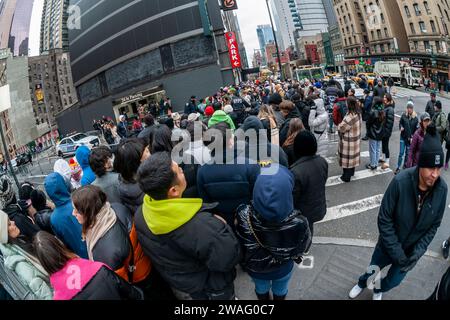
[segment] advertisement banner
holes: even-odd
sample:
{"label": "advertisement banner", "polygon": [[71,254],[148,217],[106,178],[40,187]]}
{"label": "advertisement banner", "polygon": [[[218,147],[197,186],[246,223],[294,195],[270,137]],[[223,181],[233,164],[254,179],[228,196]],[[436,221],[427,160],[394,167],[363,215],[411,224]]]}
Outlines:
{"label": "advertisement banner", "polygon": [[11,108],[11,104],[10,93],[9,85],[5,85],[5,86],[0,87],[0,112],[3,112]]}
{"label": "advertisement banner", "polygon": [[240,68],[242,67],[241,58],[239,52],[238,44],[236,38],[236,36],[234,32],[227,32],[225,36],[226,36],[226,39],[229,52],[230,60],[233,69]]}
{"label": "advertisement banner", "polygon": [[221,0],[221,8],[223,11],[227,11],[234,10],[238,9],[237,2],[236,0]]}
{"label": "advertisement banner", "polygon": [[44,102],[44,97],[42,88],[40,84],[36,84],[35,89],[35,96],[38,103]]}

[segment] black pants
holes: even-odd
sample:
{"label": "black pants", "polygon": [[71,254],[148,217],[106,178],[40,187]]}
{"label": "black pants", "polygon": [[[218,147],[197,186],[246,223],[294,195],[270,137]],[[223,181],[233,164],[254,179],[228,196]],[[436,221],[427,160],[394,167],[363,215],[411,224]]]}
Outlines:
{"label": "black pants", "polygon": [[343,174],[341,178],[342,180],[346,182],[350,182],[352,176],[353,177],[355,173],[355,168],[348,169],[344,168],[343,170]]}
{"label": "black pants", "polygon": [[382,153],[385,154],[387,160],[388,159],[390,158],[389,143],[390,137],[387,137],[382,139]]}
{"label": "black pants", "polygon": [[447,142],[446,144],[446,148],[447,150],[445,163],[448,164],[450,159],[450,143]]}

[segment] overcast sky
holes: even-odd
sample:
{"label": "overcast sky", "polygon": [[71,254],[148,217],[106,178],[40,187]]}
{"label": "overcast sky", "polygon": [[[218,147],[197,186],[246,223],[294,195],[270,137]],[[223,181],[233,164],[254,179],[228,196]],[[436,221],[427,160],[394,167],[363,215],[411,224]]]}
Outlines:
{"label": "overcast sky", "polygon": [[[255,49],[259,49],[259,44],[256,32],[257,26],[263,24],[270,24],[270,20],[268,14],[265,0],[237,0],[238,4],[238,10],[236,12],[239,22],[243,39],[250,64],[251,64],[252,57]],[[39,55],[40,17],[43,8],[44,0],[35,0],[33,10],[30,28],[29,48],[30,47],[29,55],[34,56]]]}
{"label": "overcast sky", "polygon": [[250,66],[252,59],[254,53],[254,49],[259,49],[259,44],[256,29],[258,25],[270,24],[270,20],[265,0],[237,0],[238,5],[238,9],[236,12],[239,21],[241,32],[246,49]]}

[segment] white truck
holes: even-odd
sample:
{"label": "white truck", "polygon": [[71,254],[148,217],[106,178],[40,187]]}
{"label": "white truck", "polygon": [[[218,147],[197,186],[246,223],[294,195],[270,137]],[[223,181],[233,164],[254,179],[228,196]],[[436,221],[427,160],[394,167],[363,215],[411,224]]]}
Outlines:
{"label": "white truck", "polygon": [[395,83],[400,85],[404,87],[421,87],[421,82],[422,76],[421,69],[413,67],[411,67],[408,63],[400,61],[379,61],[375,63],[374,72],[376,74],[383,77],[386,81],[390,76],[394,81]]}

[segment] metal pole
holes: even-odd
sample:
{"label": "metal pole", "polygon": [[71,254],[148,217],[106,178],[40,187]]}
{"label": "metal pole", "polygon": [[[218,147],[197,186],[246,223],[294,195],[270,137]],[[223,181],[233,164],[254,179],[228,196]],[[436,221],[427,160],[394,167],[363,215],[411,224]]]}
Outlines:
{"label": "metal pole", "polygon": [[[14,171],[14,169],[12,165],[10,156],[9,151],[9,150],[6,145],[5,136],[4,137],[3,127],[0,118],[0,134],[2,141],[3,147],[5,154],[6,160],[10,169],[11,175],[12,175],[18,189],[20,188],[20,185]],[[6,71],[7,66],[5,64],[5,67],[0,77],[0,79],[1,79]]]}
{"label": "metal pole", "polygon": [[278,60],[279,69],[280,69],[281,80],[283,80],[283,71],[281,62],[281,58],[278,44],[277,39],[275,32],[272,16],[271,14],[268,0],[266,0],[266,3],[270,19],[272,29],[274,38],[274,40],[276,47],[277,54]]}

